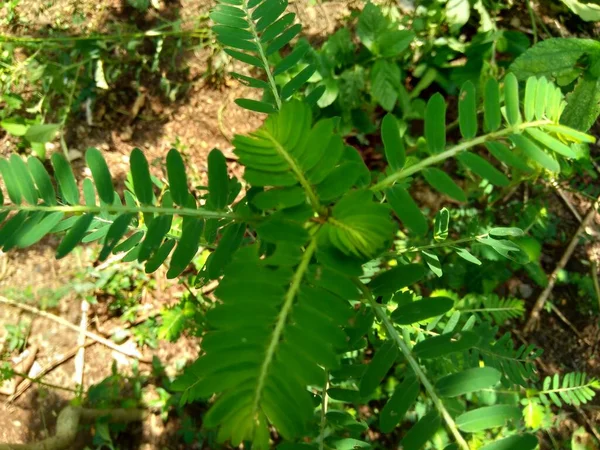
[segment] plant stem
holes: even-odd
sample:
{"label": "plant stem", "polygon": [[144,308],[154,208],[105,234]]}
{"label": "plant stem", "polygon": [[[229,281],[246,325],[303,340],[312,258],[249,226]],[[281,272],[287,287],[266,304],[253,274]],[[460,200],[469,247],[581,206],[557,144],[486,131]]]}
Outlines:
{"label": "plant stem", "polygon": [[322,403],[321,414],[320,429],[319,450],[325,450],[325,444],[324,444],[326,424],[326,417],[328,406],[328,398],[327,391],[329,387],[329,372],[325,369],[325,382],[322,393]]}
{"label": "plant stem", "polygon": [[538,42],[538,38],[537,25],[533,9],[531,5],[531,1],[530,0],[526,0],[526,5],[529,13],[531,25],[532,26],[533,34],[534,44]]}
{"label": "plant stem", "polygon": [[371,191],[380,191],[392,186],[395,182],[408,177],[428,167],[439,163],[473,147],[517,133],[528,128],[538,127],[552,123],[550,120],[537,120],[539,121],[528,122],[509,127],[496,132],[492,132],[476,138],[453,146],[443,152],[432,155],[409,167],[401,169],[393,173],[371,187]]}
{"label": "plant stem", "polygon": [[479,239],[488,237],[490,235],[487,233],[479,235],[465,238],[464,238],[453,241],[448,241],[417,247],[412,247],[404,249],[394,253],[393,254],[397,255],[405,253],[412,253],[428,249],[448,247],[454,246],[459,244],[468,243]]}
{"label": "plant stem", "polygon": [[0,212],[11,211],[50,212],[60,212],[76,214],[86,213],[97,214],[103,213],[114,214],[139,214],[150,213],[198,217],[205,218],[224,218],[242,221],[252,220],[249,218],[244,218],[232,213],[205,210],[205,209],[182,208],[154,206],[101,205],[100,206],[82,205],[4,205],[0,207]]}
{"label": "plant stem", "polygon": [[436,393],[434,387],[429,380],[419,364],[413,356],[411,351],[397,331],[394,325],[382,307],[376,302],[367,286],[359,281],[358,285],[373,309],[376,315],[382,322],[388,335],[396,344],[424,387],[436,408],[443,418],[455,439],[460,449],[465,450],[470,450],[470,447],[460,432],[455,422]]}
{"label": "plant stem", "polygon": [[40,37],[22,36],[0,35],[0,43],[32,44],[58,44],[92,40],[103,41],[114,41],[147,38],[177,36],[206,37],[209,33],[208,29],[194,29],[192,30],[175,30],[167,31],[149,30],[144,32],[120,34],[104,35],[73,36],[55,37]]}
{"label": "plant stem", "polygon": [[281,109],[282,103],[280,96],[278,92],[276,83],[270,69],[270,66],[265,53],[253,20],[252,20],[250,12],[247,5],[247,0],[244,0],[243,8],[248,18],[249,30],[255,38],[253,40],[256,46],[261,60],[264,66],[265,71],[273,94],[276,105],[278,110]]}

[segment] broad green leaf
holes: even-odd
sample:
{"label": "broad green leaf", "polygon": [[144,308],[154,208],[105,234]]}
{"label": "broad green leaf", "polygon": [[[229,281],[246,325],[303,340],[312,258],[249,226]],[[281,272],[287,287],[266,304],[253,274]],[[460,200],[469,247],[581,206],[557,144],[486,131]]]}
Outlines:
{"label": "broad green leaf", "polygon": [[472,348],[477,345],[480,339],[477,333],[469,331],[464,331],[454,335],[450,333],[443,334],[439,336],[430,337],[416,344],[413,350],[418,357],[424,359],[433,359],[442,357],[454,353],[463,352]]}
{"label": "broad green leaf", "polygon": [[170,265],[167,275],[167,279],[172,279],[180,275],[192,261],[198,250],[202,233],[204,228],[204,221],[191,217],[186,217],[183,222],[182,234],[176,249],[171,258]]}
{"label": "broad green leaf", "polygon": [[45,216],[31,228],[19,236],[16,241],[16,245],[21,248],[28,248],[41,240],[45,236],[52,231],[53,228],[61,221],[65,214],[61,212],[51,212]]}
{"label": "broad green leaf", "polygon": [[[271,41],[276,37],[282,33],[286,28],[294,22],[296,15],[293,13],[287,13],[266,28],[263,32],[260,38],[261,43],[265,44]],[[264,63],[261,67],[264,68]]]}
{"label": "broad green leaf", "polygon": [[264,65],[262,61],[258,58],[249,54],[228,48],[223,51],[233,58],[245,63],[253,66],[259,68],[263,69]]}
{"label": "broad green leaf", "polygon": [[523,249],[513,242],[508,240],[500,240],[487,237],[477,238],[477,241],[483,244],[491,247],[498,253],[506,258],[510,259],[521,264],[525,264],[531,261],[528,256]]}
{"label": "broad green leaf", "polygon": [[518,421],[521,417],[521,410],[519,406],[511,405],[501,405],[503,404],[478,408],[462,414],[456,418],[456,424],[461,430],[470,433],[474,433],[492,428],[501,427],[505,425],[507,421],[512,420]]}
{"label": "broad green leaf", "polygon": [[127,252],[136,246],[141,241],[144,236],[144,231],[137,231],[129,237],[116,246],[115,246],[113,250],[113,254],[116,254],[120,252]]}
{"label": "broad green leaf", "polygon": [[491,183],[497,186],[505,187],[510,184],[510,180],[501,172],[479,155],[469,152],[465,152],[458,155],[457,159],[473,172],[482,178],[486,179]]}
{"label": "broad green leaf", "polygon": [[396,171],[401,170],[404,166],[406,158],[406,153],[402,137],[400,135],[400,131],[397,120],[392,114],[387,114],[382,121],[381,128],[381,134],[384,146],[385,153],[387,161],[392,170]]}
{"label": "broad green leaf", "polygon": [[58,247],[56,253],[56,258],[60,259],[68,254],[80,243],[91,224],[94,217],[94,214],[84,214],[79,218],[63,238]]}
{"label": "broad green leaf", "polygon": [[455,30],[459,29],[468,22],[470,15],[470,10],[471,6],[469,0],[448,0],[446,4],[446,18],[450,26]]}
{"label": "broad green leaf", "polygon": [[400,442],[401,448],[404,450],[421,450],[428,440],[432,438],[437,432],[441,425],[441,420],[437,411],[436,410],[432,410],[418,421],[415,425],[413,425]]}
{"label": "broad green leaf", "polygon": [[565,38],[552,38],[541,41],[523,53],[511,64],[510,69],[520,80],[525,80],[531,76],[539,77],[543,76],[550,80],[556,79],[560,87],[569,84],[575,80],[581,71],[577,66],[581,58],[585,55],[600,55],[600,44],[597,40],[591,39]]}
{"label": "broad green leaf", "polygon": [[40,195],[43,201],[48,205],[56,205],[56,194],[50,177],[42,162],[37,158],[32,156],[29,157],[27,162],[29,170],[37,186]]}
{"label": "broad green leaf", "polygon": [[568,158],[576,158],[576,153],[568,146],[551,136],[540,130],[531,128],[525,131],[537,141],[542,144],[549,149],[564,156]]}
{"label": "broad green leaf", "polygon": [[491,132],[497,130],[501,123],[500,93],[498,83],[496,80],[489,78],[485,85],[484,96],[484,122],[486,131]]}
{"label": "broad green leaf", "polygon": [[395,185],[385,191],[388,201],[394,212],[407,228],[413,232],[421,236],[427,233],[428,227],[427,220],[408,192],[404,188],[399,185]]}
{"label": "broad green leaf", "polygon": [[75,205],[79,203],[79,193],[77,185],[71,166],[64,156],[59,153],[54,153],[51,158],[51,161],[54,168],[54,174],[59,186],[63,198],[68,204]]}
{"label": "broad green leaf", "polygon": [[510,140],[529,158],[541,166],[550,171],[556,173],[560,172],[560,166],[557,161],[541,149],[529,139],[522,135],[511,135]]}
{"label": "broad green leaf", "polygon": [[0,126],[5,130],[11,135],[16,136],[24,136],[30,126],[25,124],[22,118],[18,117],[16,118],[9,118],[5,119],[0,122]]}
{"label": "broad green leaf", "polygon": [[582,20],[590,22],[596,22],[600,21],[600,5],[595,3],[591,2],[576,0],[562,0],[562,2],[570,8],[573,12],[579,16]]}
{"label": "broad green leaf", "polygon": [[423,176],[428,183],[435,189],[441,193],[450,197],[460,202],[465,202],[467,198],[463,190],[454,182],[450,176],[441,170],[436,168],[429,168],[422,171]]}
{"label": "broad green leaf", "polygon": [[13,169],[7,160],[3,158],[0,158],[0,173],[3,178],[6,190],[11,201],[16,205],[20,204],[22,200],[22,196],[20,186],[17,180]]}
{"label": "broad green leaf", "polygon": [[256,226],[256,230],[260,238],[267,242],[275,244],[279,242],[287,242],[301,245],[305,243],[310,239],[310,235],[306,229],[299,223],[283,220],[272,215],[269,219]]}
{"label": "broad green leaf", "polygon": [[462,87],[459,97],[459,125],[462,136],[466,139],[472,139],[477,135],[478,125],[476,99],[476,91],[475,87],[471,81],[467,81]]}
{"label": "broad green leaf", "polygon": [[[296,45],[293,51],[276,65],[273,71],[273,76],[279,75],[285,72],[298,64],[300,61],[306,54],[311,47],[308,45]],[[283,89],[282,92],[282,97],[286,97],[283,94]]]}
{"label": "broad green leaf", "polygon": [[392,111],[396,104],[398,97],[398,93],[400,86],[401,74],[400,69],[396,63],[383,59],[378,59],[371,70],[371,93],[374,99],[387,111]]}
{"label": "broad green leaf", "polygon": [[536,119],[541,120],[545,118],[546,114],[546,108],[548,101],[549,88],[551,90],[553,86],[549,85],[548,80],[543,77],[538,80],[536,93],[535,100],[535,115]]}
{"label": "broad green leaf", "polygon": [[442,208],[436,215],[434,222],[434,240],[439,241],[443,241],[447,239],[448,235],[449,222],[450,218],[450,211],[446,208]]}
{"label": "broad green leaf", "polygon": [[224,269],[230,261],[232,256],[241,244],[245,231],[245,226],[239,223],[235,223],[228,226],[223,233],[217,248],[209,257],[206,264],[208,275],[210,279],[216,279],[221,276]]}
{"label": "broad green leaf", "polygon": [[379,53],[384,57],[396,57],[406,50],[408,48],[415,37],[415,32],[408,30],[389,29],[381,33],[377,38],[377,45]]}
{"label": "broad green leaf", "polygon": [[383,433],[389,433],[402,421],[408,410],[417,399],[420,389],[419,383],[415,377],[409,375],[404,378],[403,382],[396,386],[394,393],[388,401],[381,411],[379,419],[380,428]]}
{"label": "broad green leaf", "polygon": [[128,230],[129,226],[133,217],[131,214],[120,214],[110,226],[104,240],[104,245],[98,257],[99,261],[104,261],[110,254]]}
{"label": "broad green leaf", "polygon": [[435,385],[438,394],[443,397],[455,397],[487,388],[492,387],[500,381],[502,374],[496,369],[489,367],[478,367],[465,370],[461,372],[442,377]]}
{"label": "broad green leaf", "polygon": [[107,204],[112,204],[114,199],[114,189],[112,183],[112,178],[107,164],[100,151],[94,148],[89,148],[86,152],[85,156],[87,164],[89,167],[100,199]]}
{"label": "broad green leaf", "polygon": [[176,149],[172,149],[168,152],[166,161],[167,169],[167,174],[169,183],[169,187],[174,203],[180,206],[185,206],[189,195],[185,165],[180,153]]}
{"label": "broad green leaf", "polygon": [[427,299],[412,302],[398,307],[391,315],[392,320],[399,325],[407,325],[424,321],[424,320],[444,314],[452,309],[454,305],[454,301],[452,299],[445,297],[432,297]]}
{"label": "broad green leaf", "polygon": [[398,355],[398,351],[397,347],[393,341],[389,340],[384,343],[377,351],[369,364],[360,381],[359,390],[361,396],[366,397],[372,394],[381,383],[385,376],[393,365]]}
{"label": "broad green leaf", "polygon": [[527,80],[525,91],[524,102],[524,108],[525,120],[529,122],[533,120],[535,115],[536,109],[536,98],[538,83],[538,79],[534,76],[530,76]]}
{"label": "broad green leaf", "polygon": [[421,254],[425,262],[432,272],[438,277],[442,277],[443,273],[442,266],[438,256],[430,251],[421,250]]}
{"label": "broad green leaf", "polygon": [[544,129],[551,132],[564,137],[568,137],[570,141],[573,141],[577,143],[596,143],[597,139],[593,136],[566,126],[558,124],[549,124],[543,126]]}
{"label": "broad green leaf", "polygon": [[144,268],[145,273],[152,273],[156,271],[164,263],[175,246],[176,242],[174,239],[166,239],[160,246],[145,263]]}
{"label": "broad green leaf", "polygon": [[503,439],[497,440],[494,442],[486,445],[479,450],[533,450],[537,448],[538,444],[538,439],[534,435],[530,434],[522,434],[518,435],[514,435]]}
{"label": "broad green leaf", "polygon": [[274,113],[277,111],[275,107],[269,103],[264,102],[250,99],[245,99],[241,98],[234,101],[239,106],[245,109],[256,112],[261,113],[269,114]]}
{"label": "broad green leaf", "polygon": [[330,218],[318,233],[320,244],[330,244],[346,255],[358,258],[372,257],[388,243],[397,227],[391,220],[389,208],[374,201],[372,193],[365,191],[353,191],[342,197],[333,208]]}
{"label": "broad green leaf", "polygon": [[373,278],[369,284],[371,290],[375,296],[391,294],[405,287],[407,287],[421,280],[425,275],[425,271],[423,266],[419,264],[408,264],[404,265],[399,265],[388,270],[382,272]]}
{"label": "broad green leaf", "polygon": [[[568,126],[584,132],[589,130],[596,121],[600,113],[600,77],[595,77],[586,73],[577,83],[574,90],[567,96],[568,103],[561,117],[561,123]],[[593,42],[600,47],[600,43],[596,41]],[[596,57],[600,58],[600,54]]]}
{"label": "broad green leaf", "polygon": [[518,125],[521,121],[519,94],[519,87],[517,78],[513,73],[509,73],[504,80],[504,97],[506,109],[506,116],[507,120],[510,125]]}
{"label": "broad green leaf", "polygon": [[482,263],[480,260],[473,255],[467,250],[462,248],[454,248],[454,249],[459,256],[465,260],[472,263],[477,265],[481,265]]}
{"label": "broad green leaf", "polygon": [[362,44],[372,52],[376,50],[374,45],[378,37],[384,32],[387,27],[387,22],[380,8],[369,1],[364,7],[359,17],[356,32]]}
{"label": "broad green leaf", "polygon": [[160,215],[151,221],[146,232],[144,240],[140,245],[138,257],[139,262],[145,261],[150,258],[155,251],[160,247],[166,235],[170,229],[172,221],[172,215]]}
{"label": "broad green leaf", "polygon": [[517,155],[505,145],[499,142],[487,142],[485,145],[488,150],[495,158],[509,166],[520,170],[525,173],[530,173],[532,170],[523,159],[523,158]]}
{"label": "broad green leaf", "polygon": [[283,87],[281,90],[281,95],[282,99],[288,99],[306,83],[316,71],[316,67],[312,65],[308,65],[299,73],[287,83]]}
{"label": "broad green leaf", "polygon": [[213,149],[208,156],[209,200],[212,207],[218,210],[220,210],[226,207],[229,193],[229,179],[227,173],[227,165],[225,157],[222,152],[216,149]]}
{"label": "broad green leaf", "polygon": [[130,164],[134,190],[136,196],[141,204],[146,205],[152,205],[154,196],[151,177],[150,175],[148,162],[145,156],[141,150],[137,148],[134,148],[130,156]]}
{"label": "broad green leaf", "polygon": [[56,133],[60,128],[62,126],[59,124],[38,124],[34,125],[31,125],[27,130],[24,136],[29,142],[44,143],[49,142],[53,140]]}
{"label": "broad green leaf", "polygon": [[19,186],[19,189],[25,200],[31,205],[36,205],[38,200],[38,193],[31,175],[27,166],[21,157],[13,153],[10,157],[10,165],[16,181]]}
{"label": "broad green leaf", "polygon": [[82,183],[82,187],[84,203],[87,206],[96,206],[96,190],[93,182],[90,178],[85,178]]}
{"label": "broad green leaf", "polygon": [[19,211],[18,213],[11,217],[5,222],[2,225],[0,229],[0,246],[3,246],[10,242],[11,238],[17,233],[18,233],[22,226],[25,222],[28,217],[28,213],[24,211]]}
{"label": "broad green leaf", "polygon": [[504,236],[519,237],[524,235],[524,231],[522,229],[514,227],[495,227],[489,230],[489,234],[495,236],[502,237]]}
{"label": "broad green leaf", "polygon": [[287,29],[272,40],[267,47],[265,52],[268,57],[282,48],[286,45],[301,31],[302,27],[300,24],[294,24]]}
{"label": "broad green leaf", "polygon": [[433,153],[440,153],[445,149],[446,141],[446,105],[444,97],[440,93],[436,93],[428,101],[425,112],[425,128],[424,132],[429,150]]}

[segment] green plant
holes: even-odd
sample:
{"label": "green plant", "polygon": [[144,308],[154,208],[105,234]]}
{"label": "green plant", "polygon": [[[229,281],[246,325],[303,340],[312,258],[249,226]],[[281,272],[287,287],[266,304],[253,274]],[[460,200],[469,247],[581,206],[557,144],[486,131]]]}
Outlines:
{"label": "green plant", "polygon": [[[263,92],[262,100],[240,99],[238,105],[268,114],[262,126],[248,135],[238,135],[232,140],[239,163],[245,167],[243,181],[229,178],[224,155],[216,148],[208,155],[208,187],[190,191],[183,159],[176,149],[167,153],[164,181],[151,176],[146,158],[139,148],[130,153],[131,175],[122,198],[116,193],[109,168],[99,150],[88,149],[85,156],[92,176],[79,187],[68,162],[57,152],[51,158],[58,194],[45,167],[33,156],[25,162],[17,154],[0,161],[0,169],[10,202],[1,208],[5,221],[0,231],[1,250],[30,247],[49,233],[67,232],[56,249],[60,259],[82,242],[102,242],[98,260],[103,261],[112,253],[126,253],[122,261],[143,263],[147,273],[167,264],[167,278],[179,278],[202,247],[214,249],[195,279],[197,288],[217,279],[216,301],[203,318],[202,355],[171,384],[183,403],[211,400],[202,426],[217,430],[217,441],[266,450],[273,440],[281,449],[369,448],[364,436],[365,422],[342,409],[344,405],[363,406],[388,382],[395,385],[379,416],[379,430],[390,432],[403,422],[399,444],[405,449],[421,449],[431,438],[448,448],[535,449],[538,440],[525,429],[515,397],[538,381],[533,360],[541,354],[533,344],[516,348],[508,333],[498,337],[498,328],[491,324],[520,316],[523,303],[513,299],[489,298],[460,302],[448,296],[429,294],[421,287],[441,267],[439,251],[448,250],[478,267],[482,262],[463,247],[468,242],[516,263],[530,262],[526,252],[516,242],[525,233],[516,227],[488,227],[479,234],[448,241],[449,211],[441,209],[432,224],[409,194],[410,183],[423,180],[433,189],[461,203],[469,199],[462,187],[440,167],[452,159],[465,171],[501,188],[520,181],[524,173],[533,180],[547,172],[558,173],[565,160],[581,157],[580,147],[595,140],[590,135],[559,123],[567,104],[560,89],[544,78],[528,77],[524,90],[513,73],[501,80],[489,79],[480,90],[470,81],[461,86],[458,108],[459,142],[447,144],[445,98],[435,93],[424,106],[424,134],[418,154],[408,154],[397,118],[390,113],[381,121],[381,135],[388,167],[384,173],[371,173],[356,150],[342,140],[337,118],[314,119],[323,88],[304,95],[299,91],[315,70],[311,65],[299,69],[298,47],[273,67],[266,56],[276,53],[299,32],[281,0],[221,0],[212,14],[218,38],[232,57],[265,71],[267,80],[235,75]],[[569,399],[589,400],[595,381],[580,392],[584,378],[570,375],[565,383]],[[418,244],[402,252],[393,245],[399,230],[392,211]],[[301,70],[279,89],[274,73]],[[176,306],[170,319],[177,336],[179,315]],[[484,111],[481,128],[477,111]],[[171,336],[168,324],[163,336]]]}

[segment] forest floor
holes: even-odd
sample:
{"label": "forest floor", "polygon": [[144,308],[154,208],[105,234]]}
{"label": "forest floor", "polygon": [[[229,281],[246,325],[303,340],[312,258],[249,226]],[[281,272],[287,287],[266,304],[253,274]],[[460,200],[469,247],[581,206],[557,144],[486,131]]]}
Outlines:
{"label": "forest floor", "polygon": [[[114,177],[122,182],[128,170],[128,156],[133,148],[142,148],[150,162],[162,159],[170,148],[175,147],[183,153],[188,168],[201,181],[206,171],[206,158],[210,149],[219,148],[230,158],[230,170],[239,176],[230,141],[233,134],[250,131],[261,123],[261,117],[237,107],[232,99],[249,95],[245,87],[229,77],[206,76],[215,62],[210,47],[190,49],[180,63],[189,68],[187,78],[188,90],[174,101],[167,101],[150,79],[137,90],[118,91],[106,96],[95,108],[90,126],[83,110],[74,113],[65,137],[70,152],[75,155],[90,147],[101,149]],[[97,266],[92,248],[84,248],[57,262],[53,256],[59,240],[49,237],[31,249],[0,254],[0,296],[44,309],[74,324],[80,324],[82,297],[92,298],[88,329],[106,337],[125,327],[116,304],[118,295],[105,293],[92,286],[100,281],[96,272],[85,268]],[[181,18],[184,28],[196,26],[198,17],[206,13],[212,2],[205,0],[160,1],[160,8],[141,16],[120,0],[40,2],[36,0],[22,0],[16,10],[25,26],[0,28],[0,34],[25,35],[43,35],[46,28],[59,26],[73,35],[109,31],[122,21],[134,21],[143,30],[160,21]],[[598,321],[577,313],[578,293],[571,288],[558,286],[553,293],[554,303],[565,316],[566,322],[554,314],[544,313],[542,329],[526,338],[544,349],[541,376],[557,372],[583,371],[600,378],[600,327]],[[33,385],[10,404],[0,395],[0,442],[29,442],[46,437],[53,430],[57,414],[73,397],[73,393]],[[2,305],[0,309],[0,342],[7,340],[6,326],[27,322],[27,348],[38,347],[35,365],[42,368],[53,365],[76,347],[77,333],[49,319],[30,314],[19,309]],[[149,276],[114,261],[111,266],[116,288],[125,290],[119,294],[138,303],[136,320],[150,317],[163,307],[175,303],[184,291],[184,286],[166,280],[164,267]],[[117,448],[132,449],[195,448],[182,444],[180,418],[172,416],[165,421],[153,414],[142,423],[134,425]],[[292,3],[310,39],[317,42],[330,33],[350,14],[355,3],[343,0],[322,2],[299,0]],[[120,372],[133,373],[133,360],[100,344],[86,348],[83,378],[86,389],[111,375],[111,366],[114,362]],[[127,349],[140,351],[146,358],[158,357],[170,375],[198,355],[199,346],[196,338],[183,338],[174,343],[159,341],[156,348],[140,347],[132,339],[126,343]],[[572,236],[579,224],[561,197],[552,193],[549,212],[561,218],[556,236]],[[44,378],[45,383],[76,389],[74,357],[53,368]],[[570,409],[558,431],[559,437],[566,438],[580,425],[588,426],[590,421],[600,421],[599,403],[586,417]],[[521,292],[531,306],[540,290],[519,273],[507,285],[509,292]],[[544,245],[542,262],[547,274],[552,271],[565,246],[564,240]],[[598,252],[598,244],[580,246],[567,268],[584,274],[587,269],[577,262],[588,259],[590,252]],[[567,192],[571,202],[583,217],[591,202]],[[0,138],[0,152],[7,154],[13,150],[13,141]],[[75,158],[74,166],[82,178],[84,167],[82,158]],[[151,365],[140,363],[140,372],[151,373]],[[84,448],[87,436],[81,435],[76,448]],[[527,192],[519,191],[513,195],[527,197]],[[600,217],[594,227],[600,231]],[[439,204],[439,197],[429,202]],[[432,197],[423,192],[422,199]]]}

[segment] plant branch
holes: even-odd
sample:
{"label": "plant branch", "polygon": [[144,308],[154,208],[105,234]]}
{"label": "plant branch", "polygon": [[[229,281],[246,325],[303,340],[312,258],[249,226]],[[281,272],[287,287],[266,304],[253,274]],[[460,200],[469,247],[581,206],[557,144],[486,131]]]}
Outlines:
{"label": "plant branch", "polygon": [[76,437],[81,422],[90,422],[102,417],[107,417],[110,422],[125,423],[140,421],[144,419],[147,415],[147,411],[138,409],[94,409],[66,406],[59,414],[57,419],[56,432],[54,436],[29,444],[20,444],[0,443],[0,450],[61,450],[71,448]]}
{"label": "plant branch", "polygon": [[85,334],[85,336],[113,350],[132,358],[137,359],[141,362],[148,363],[152,362],[148,358],[144,358],[138,351],[131,351],[124,348],[99,335],[81,328],[60,317],[37,308],[8,299],[4,297],[0,296],[0,302],[11,306],[19,308],[44,318],[49,319],[79,333]]}
{"label": "plant branch", "polygon": [[489,133],[471,140],[455,145],[440,153],[432,155],[411,166],[399,170],[393,173],[371,187],[372,191],[381,191],[391,186],[396,182],[431,166],[453,157],[464,151],[490,141],[494,141],[512,134],[518,133],[528,128],[533,128],[551,124],[551,120],[537,120],[539,121],[528,122],[508,127],[499,131]]}
{"label": "plant branch", "polygon": [[145,213],[169,215],[189,216],[205,218],[224,218],[241,221],[248,221],[250,218],[244,218],[232,213],[213,211],[202,209],[150,206],[106,205],[99,206],[93,205],[55,205],[51,206],[45,205],[4,205],[0,206],[0,212],[8,211],[53,212],[61,212],[75,214],[89,213],[94,214],[106,213],[111,214],[145,214]]}
{"label": "plant branch", "polygon": [[329,372],[325,369],[325,382],[323,387],[322,396],[322,403],[321,414],[320,427],[319,450],[324,450],[325,448],[324,439],[325,441],[326,422],[326,416],[328,408],[328,396],[327,391],[329,387]]}
{"label": "plant branch", "polygon": [[548,280],[548,284],[536,301],[524,329],[526,333],[533,331],[539,326],[540,314],[546,302],[556,283],[559,273],[565,266],[571,257],[579,242],[580,236],[591,222],[595,216],[600,203],[600,196],[592,205],[576,231],[562,256]]}
{"label": "plant branch", "polygon": [[455,439],[460,449],[465,450],[470,450],[469,445],[460,432],[455,422],[436,393],[434,387],[427,377],[423,370],[402,338],[399,334],[394,325],[382,307],[376,302],[367,286],[359,281],[358,285],[373,309],[376,315],[382,322],[388,335],[396,344],[424,387],[435,406],[443,418]]}

